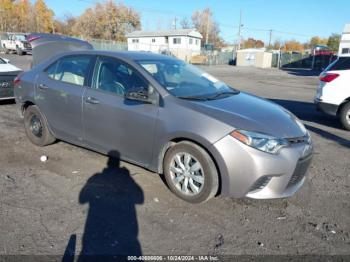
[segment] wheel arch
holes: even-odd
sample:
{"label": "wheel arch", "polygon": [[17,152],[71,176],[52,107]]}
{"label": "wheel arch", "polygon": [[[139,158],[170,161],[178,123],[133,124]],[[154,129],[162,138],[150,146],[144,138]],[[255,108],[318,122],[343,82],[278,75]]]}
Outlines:
{"label": "wheel arch", "polygon": [[343,106],[344,106],[348,103],[350,102],[350,97],[347,98],[339,105],[337,110],[336,115],[339,116]]}
{"label": "wheel arch", "polygon": [[221,193],[221,188],[222,188],[221,184],[222,178],[221,180],[221,175],[220,168],[212,152],[204,145],[203,140],[202,142],[198,142],[198,140],[192,138],[184,137],[175,137],[170,140],[166,143],[164,145],[160,151],[158,157],[158,165],[157,169],[159,174],[163,174],[164,168],[164,159],[167,151],[172,147],[177,144],[181,142],[189,142],[194,144],[202,148],[209,155],[213,162],[216,168],[218,175],[219,183],[218,192],[215,194],[218,195]]}
{"label": "wheel arch", "polygon": [[33,101],[27,100],[26,101],[22,103],[20,108],[20,112],[22,115],[23,116],[25,110],[30,106],[36,105]]}
{"label": "wheel arch", "polygon": [[48,128],[53,135],[56,136],[56,134],[53,129],[52,129],[50,124],[45,114],[41,110],[39,106],[34,102],[30,100],[27,100],[21,104],[20,109],[21,116],[24,116],[24,113],[27,108],[31,106],[37,106],[39,108],[40,112],[44,118],[45,122],[46,121]]}

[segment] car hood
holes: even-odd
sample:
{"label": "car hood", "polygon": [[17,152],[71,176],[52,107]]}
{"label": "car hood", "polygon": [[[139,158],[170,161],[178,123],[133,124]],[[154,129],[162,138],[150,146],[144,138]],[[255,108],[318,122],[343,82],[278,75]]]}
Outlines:
{"label": "car hood", "polygon": [[22,71],[22,70],[11,64],[0,64],[0,74],[3,73],[15,72]]}
{"label": "car hood", "polygon": [[264,99],[241,92],[241,93],[221,99],[196,102],[192,102],[195,106],[197,110],[207,115],[223,122],[231,126],[236,129],[242,129],[250,131],[260,132],[271,135],[276,137],[285,138],[300,137],[306,135],[306,130],[293,114],[282,107],[274,103]]}

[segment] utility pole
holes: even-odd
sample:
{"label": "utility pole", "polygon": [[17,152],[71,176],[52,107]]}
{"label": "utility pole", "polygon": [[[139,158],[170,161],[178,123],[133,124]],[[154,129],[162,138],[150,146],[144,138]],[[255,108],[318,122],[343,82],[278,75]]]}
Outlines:
{"label": "utility pole", "polygon": [[238,51],[241,47],[241,29],[243,25],[242,24],[242,11],[240,11],[239,25],[238,28]]}
{"label": "utility pole", "polygon": [[174,28],[176,31],[177,27],[177,17],[175,17],[174,20]]}
{"label": "utility pole", "polygon": [[269,31],[269,42],[268,47],[270,48],[271,47],[272,35],[273,30],[271,28]]}

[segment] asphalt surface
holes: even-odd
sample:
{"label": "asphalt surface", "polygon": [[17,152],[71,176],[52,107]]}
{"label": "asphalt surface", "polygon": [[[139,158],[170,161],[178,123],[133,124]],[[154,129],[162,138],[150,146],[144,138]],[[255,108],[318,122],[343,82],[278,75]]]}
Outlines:
{"label": "asphalt surface", "polygon": [[[350,133],[342,129],[336,119],[316,111],[312,102],[318,81],[313,72],[296,70],[286,71],[271,69],[238,68],[229,66],[204,67],[209,73],[239,89],[271,99],[289,109],[301,119],[310,131],[315,145],[315,153],[306,183],[298,193],[289,199],[264,200],[216,198],[199,205],[188,204],[175,197],[167,188],[160,176],[139,167],[123,162],[108,166],[106,156],[62,142],[42,148],[31,145],[24,132],[23,124],[11,102],[3,102],[0,107],[0,254],[51,254],[61,258],[65,252],[79,254],[84,243],[84,251],[96,254],[131,253],[149,255],[183,255],[187,254],[204,255],[258,255],[298,255],[302,254],[333,255],[350,255],[350,178]],[[17,66],[27,70],[31,56],[1,55]],[[46,162],[39,161],[42,155],[49,156]]]}

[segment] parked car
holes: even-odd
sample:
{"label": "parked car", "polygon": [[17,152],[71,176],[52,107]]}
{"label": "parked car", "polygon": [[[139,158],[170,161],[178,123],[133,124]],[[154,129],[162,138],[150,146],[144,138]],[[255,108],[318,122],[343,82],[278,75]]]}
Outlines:
{"label": "parked car", "polygon": [[30,44],[27,40],[26,38],[26,34],[8,34],[8,40],[2,40],[1,42],[2,46],[5,51],[6,55],[7,54],[11,51],[13,51],[17,53],[19,55],[23,55],[27,53],[32,51],[31,45]]}
{"label": "parked car", "polygon": [[[106,154],[118,151],[122,159],[164,175],[170,190],[183,200],[194,203],[203,202],[219,194],[224,196],[266,199],[286,197],[293,195],[302,185],[312,157],[312,144],[310,136],[300,121],[292,114],[278,105],[261,98],[245,93],[231,87],[196,67],[174,58],[147,52],[109,52],[90,50],[59,53],[45,61],[36,61],[35,40],[33,40],[33,53],[36,66],[16,79],[15,90],[16,101],[24,117],[24,127],[29,140],[37,146],[46,146],[59,139]],[[71,42],[67,39],[58,39],[60,46],[69,46]],[[52,53],[53,40],[49,42],[47,53]],[[40,45],[43,60],[45,50],[43,41]]]}
{"label": "parked car", "polygon": [[13,65],[9,63],[9,60],[4,58],[0,58],[0,100],[10,99],[14,99],[13,86],[13,82],[15,78],[22,70]]}
{"label": "parked car", "polygon": [[320,82],[316,92],[315,101],[317,108],[326,113],[330,115],[336,116],[339,118],[342,125],[345,129],[350,130],[350,90],[349,86],[350,80],[350,56],[342,56],[329,65],[319,76]]}

